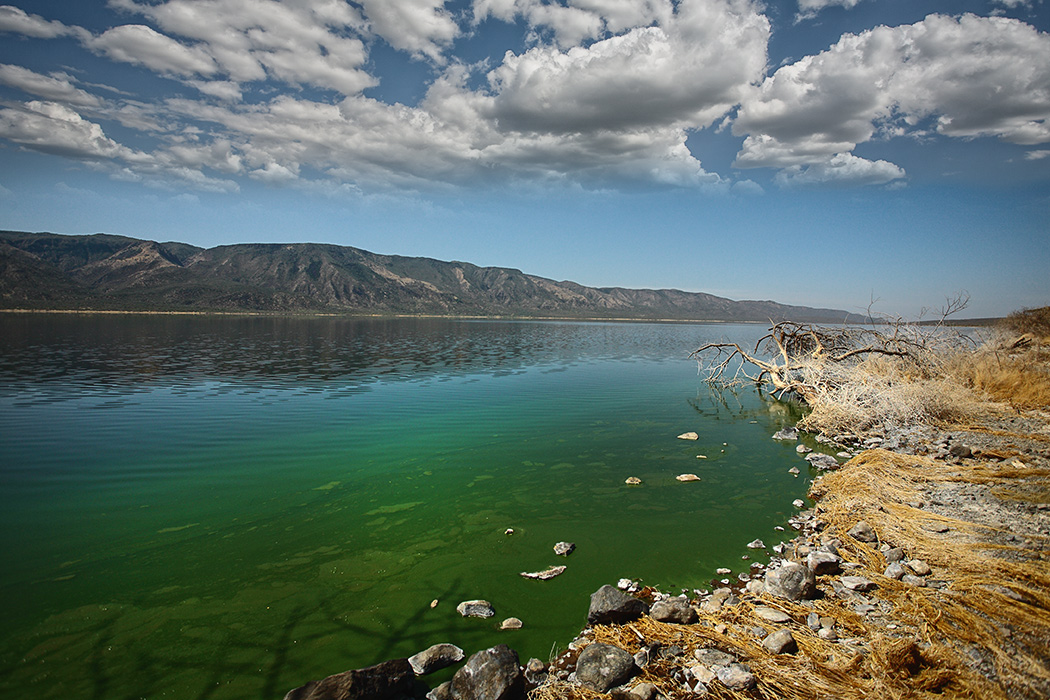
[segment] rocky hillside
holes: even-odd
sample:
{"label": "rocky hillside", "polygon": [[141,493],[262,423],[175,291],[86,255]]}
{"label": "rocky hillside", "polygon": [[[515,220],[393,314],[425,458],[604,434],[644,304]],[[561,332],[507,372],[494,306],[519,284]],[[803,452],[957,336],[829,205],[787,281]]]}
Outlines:
{"label": "rocky hillside", "polygon": [[507,268],[486,267],[423,258],[380,255],[351,247],[305,243],[285,244],[244,244],[204,249],[177,242],[162,243],[112,235],[69,236],[44,233],[0,232],[0,308],[55,309],[244,311],[308,313],[312,312],[587,318],[619,318],[736,321],[792,320],[831,323],[864,320],[845,311],[784,305],[769,301],[735,301],[707,294],[678,291],[586,287],[571,282],[550,280]]}

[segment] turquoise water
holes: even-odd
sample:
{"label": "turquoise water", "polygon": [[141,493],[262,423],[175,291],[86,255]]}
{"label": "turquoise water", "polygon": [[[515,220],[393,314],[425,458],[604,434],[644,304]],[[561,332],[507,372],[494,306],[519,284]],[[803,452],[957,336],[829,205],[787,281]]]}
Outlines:
{"label": "turquoise water", "polygon": [[[0,698],[276,698],[305,681],[451,642],[470,652],[501,642],[545,660],[585,623],[589,592],[625,576],[663,587],[706,587],[720,565],[745,570],[744,545],[757,536],[771,544],[808,482],[786,472],[800,462],[791,444],[773,442],[771,432],[798,420],[793,408],[748,391],[717,393],[702,383],[688,353],[703,342],[724,338],[753,342],[765,328],[745,325],[648,324],[110,316],[8,315],[0,319],[0,606]],[[474,597],[492,601],[498,615],[490,620],[460,618],[455,604]],[[566,563],[567,573],[550,581],[525,580],[517,574]],[[552,546],[562,539],[578,544],[568,559],[553,555]],[[497,622],[512,615],[524,621],[523,630],[499,631]],[[703,481],[680,484],[674,476],[695,472]],[[696,443],[675,438],[686,430],[701,435]],[[623,484],[630,475],[643,479],[641,487]]]}

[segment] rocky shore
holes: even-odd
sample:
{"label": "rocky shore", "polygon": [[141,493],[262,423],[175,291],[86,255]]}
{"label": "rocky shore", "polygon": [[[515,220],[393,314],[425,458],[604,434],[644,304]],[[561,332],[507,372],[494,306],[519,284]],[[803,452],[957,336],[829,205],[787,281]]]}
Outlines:
{"label": "rocky shore", "polygon": [[[819,436],[824,449],[814,452],[799,443],[799,455],[817,475],[810,490],[810,504],[795,501],[799,512],[786,523],[784,540],[769,547],[759,539],[749,544],[746,570],[719,569],[710,589],[668,593],[626,579],[592,593],[586,628],[552,661],[522,660],[505,644],[473,653],[448,682],[431,689],[423,680],[431,672],[462,662],[467,654],[450,644],[437,645],[417,655],[315,681],[289,692],[284,700],[337,700],[424,697],[434,700],[494,700],[610,697],[625,700],[696,698],[924,698],[929,697],[1050,698],[1050,416],[1047,412],[1010,413],[992,412],[979,425],[944,427],[914,426],[874,436]],[[484,611],[484,601],[465,601],[463,613]],[[790,428],[772,437],[795,442],[800,434]],[[768,555],[768,564],[749,560],[760,552]]]}

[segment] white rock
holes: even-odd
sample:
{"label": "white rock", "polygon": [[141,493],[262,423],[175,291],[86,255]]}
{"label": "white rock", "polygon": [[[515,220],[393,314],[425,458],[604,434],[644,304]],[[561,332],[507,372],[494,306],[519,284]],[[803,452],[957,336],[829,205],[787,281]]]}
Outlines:
{"label": "white rock", "polygon": [[680,439],[687,440],[692,440],[694,441],[699,439],[698,433],[694,432],[687,432],[676,436]]}

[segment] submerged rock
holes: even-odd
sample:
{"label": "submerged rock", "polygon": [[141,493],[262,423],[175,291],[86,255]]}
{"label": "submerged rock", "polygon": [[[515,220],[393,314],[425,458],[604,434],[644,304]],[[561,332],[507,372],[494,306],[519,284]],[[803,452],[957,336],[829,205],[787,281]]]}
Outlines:
{"label": "submerged rock", "polygon": [[604,693],[613,687],[621,685],[632,676],[636,668],[633,656],[625,650],[604,643],[595,643],[586,647],[579,656],[576,667],[576,678],[579,683],[598,692]]}
{"label": "submerged rock", "polygon": [[772,438],[776,440],[789,441],[793,441],[798,439],[798,432],[796,428],[788,427],[790,428],[784,428],[773,434]]}
{"label": "submerged rock", "polygon": [[330,676],[318,681],[312,681],[287,693],[283,700],[380,700],[407,693],[411,690],[415,682],[413,670],[408,660],[403,658],[384,662],[367,668],[348,671]]}
{"label": "submerged rock", "polygon": [[587,619],[590,624],[603,624],[628,622],[637,619],[648,612],[649,608],[647,604],[641,600],[628,595],[612,586],[605,585],[590,596],[590,605]]}
{"label": "submerged rock", "polygon": [[482,600],[473,600],[469,601],[465,601],[459,604],[455,610],[464,617],[472,617],[487,618],[495,616],[495,612],[492,606],[488,601]]}
{"label": "submerged rock", "polygon": [[575,543],[565,542],[559,542],[554,545],[554,551],[556,555],[567,556],[573,552],[576,547]]}
{"label": "submerged rock", "polygon": [[521,572],[520,576],[531,579],[542,580],[548,580],[562,574],[568,568],[563,565],[561,566],[552,566],[543,571],[537,572]]}
{"label": "submerged rock", "polygon": [[452,697],[456,700],[523,700],[525,696],[524,679],[517,653],[503,644],[476,653],[470,657],[465,665],[455,673],[451,682]]}
{"label": "submerged rock", "polygon": [[747,548],[754,549],[765,549],[766,545],[764,543],[761,539],[756,539],[751,542],[747,544]]}
{"label": "submerged rock", "polygon": [[626,484],[631,485],[637,485],[642,483],[641,479],[637,477],[631,476],[633,477],[628,477],[625,481]]}

